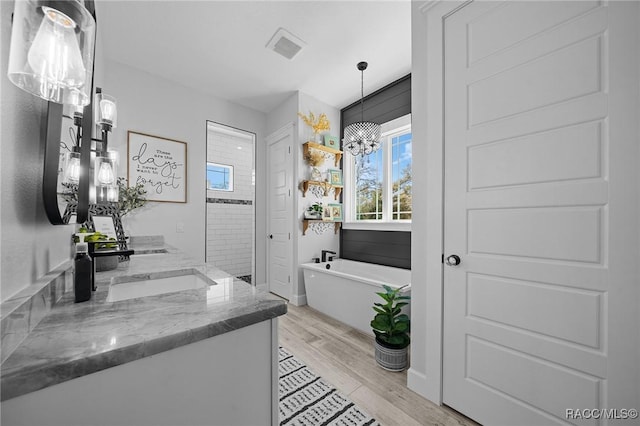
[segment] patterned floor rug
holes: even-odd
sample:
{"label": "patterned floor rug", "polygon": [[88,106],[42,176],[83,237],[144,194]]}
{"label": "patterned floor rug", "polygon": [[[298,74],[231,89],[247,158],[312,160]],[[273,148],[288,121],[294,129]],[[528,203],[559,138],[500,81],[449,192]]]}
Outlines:
{"label": "patterned floor rug", "polygon": [[322,426],[326,425],[363,426],[381,426],[378,422],[360,409],[351,401],[313,372],[303,363],[283,348],[279,347],[279,413],[281,426]]}

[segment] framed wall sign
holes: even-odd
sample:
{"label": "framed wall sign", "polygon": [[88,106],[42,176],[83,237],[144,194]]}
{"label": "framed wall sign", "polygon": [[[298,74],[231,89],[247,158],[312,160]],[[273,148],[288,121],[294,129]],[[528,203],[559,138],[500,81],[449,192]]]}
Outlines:
{"label": "framed wall sign", "polygon": [[128,131],[128,149],[127,153],[128,171],[128,179],[129,185],[143,184],[147,192],[146,198],[150,201],[186,203],[187,185],[187,143],[162,137],[145,134],[132,131]]}

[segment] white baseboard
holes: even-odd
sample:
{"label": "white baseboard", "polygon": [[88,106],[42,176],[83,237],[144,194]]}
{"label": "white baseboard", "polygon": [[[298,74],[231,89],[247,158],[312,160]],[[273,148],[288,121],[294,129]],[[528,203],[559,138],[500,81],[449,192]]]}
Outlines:
{"label": "white baseboard", "polygon": [[307,301],[306,294],[301,294],[303,295],[292,295],[290,300],[288,301],[291,303],[296,306],[300,306],[307,305]]}
{"label": "white baseboard", "polygon": [[430,401],[438,405],[442,405],[440,385],[428,380],[427,376],[411,368],[407,371],[407,387]]}

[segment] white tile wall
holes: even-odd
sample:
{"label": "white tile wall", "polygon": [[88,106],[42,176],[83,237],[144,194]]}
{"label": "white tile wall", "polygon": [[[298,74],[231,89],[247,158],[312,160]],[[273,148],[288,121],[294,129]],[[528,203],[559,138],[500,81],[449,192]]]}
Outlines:
{"label": "white tile wall", "polygon": [[[254,228],[255,230],[254,205],[213,203],[207,202],[207,224],[206,261],[212,263],[216,266],[235,276],[252,275]],[[236,200],[249,200],[254,201],[255,186],[252,182],[252,174],[254,166],[253,142],[247,139],[210,131],[208,135],[207,148],[207,161],[234,166],[234,192],[207,190],[207,198],[214,198]]]}
{"label": "white tile wall", "polygon": [[248,200],[253,200],[255,187],[252,183],[252,172],[254,167],[253,142],[247,139],[219,133],[209,132],[207,144],[207,161],[226,165],[230,165],[234,167],[234,192],[225,191],[207,190],[207,197],[214,198],[223,198]]}

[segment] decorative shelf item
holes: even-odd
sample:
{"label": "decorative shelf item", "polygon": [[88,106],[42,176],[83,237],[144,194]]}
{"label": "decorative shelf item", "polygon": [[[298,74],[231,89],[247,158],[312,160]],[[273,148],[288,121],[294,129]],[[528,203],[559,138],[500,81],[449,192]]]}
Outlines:
{"label": "decorative shelf item", "polygon": [[310,227],[313,232],[317,234],[321,234],[328,230],[333,228],[336,235],[341,227],[341,222],[335,221],[317,220],[303,219],[303,234],[305,236],[307,231]]}
{"label": "decorative shelf item", "polygon": [[308,116],[299,112],[298,111],[298,115],[302,120],[309,128],[312,132],[313,138],[314,141],[321,144],[322,142],[322,137],[321,132],[330,130],[330,123],[326,114],[322,113],[316,117],[314,113],[310,111]]}
{"label": "decorative shelf item", "polygon": [[303,180],[302,183],[303,197],[307,197],[306,196],[307,191],[311,188],[311,192],[319,198],[323,196],[328,196],[333,189],[335,201],[336,199],[337,201],[344,186],[340,185],[333,185],[330,183],[325,181]]}
{"label": "decorative shelf item", "polygon": [[319,143],[308,141],[303,144],[303,154],[306,159],[310,149],[313,149],[325,152],[334,155],[335,161],[334,160],[335,167],[338,167],[343,153],[342,151],[323,145]]}

